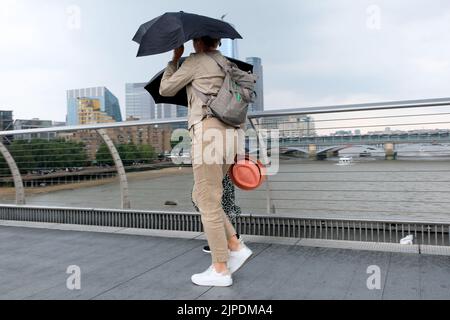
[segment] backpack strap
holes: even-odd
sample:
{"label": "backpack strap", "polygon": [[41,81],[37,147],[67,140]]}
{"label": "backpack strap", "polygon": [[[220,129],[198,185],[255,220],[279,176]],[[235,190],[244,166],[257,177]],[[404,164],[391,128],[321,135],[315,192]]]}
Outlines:
{"label": "backpack strap", "polygon": [[207,53],[207,55],[213,59],[221,68],[222,69],[226,72],[228,72],[230,69],[231,68],[229,64],[229,60],[224,57],[224,59],[219,59],[218,57],[211,53]]}
{"label": "backpack strap", "polygon": [[[207,95],[202,92],[196,88],[192,85],[193,90],[200,99],[201,99],[205,106],[209,106],[209,105],[216,96],[214,95]],[[229,65],[222,60],[217,58],[214,54],[208,53],[206,54],[215,61],[225,72],[230,68]],[[227,62],[229,61],[225,59]]]}
{"label": "backpack strap", "polygon": [[204,107],[206,107],[207,108],[203,108],[203,119],[209,116],[213,116],[213,114],[209,108],[208,108],[212,101],[214,100],[215,96],[213,95],[207,95],[202,92],[196,88],[192,85],[193,92],[198,96],[203,103]]}
{"label": "backpack strap", "polygon": [[[204,117],[211,116],[215,115],[211,112],[211,111],[209,107],[212,102],[217,96],[215,95],[209,95],[205,94],[199,90],[193,85],[192,86],[193,92],[198,96],[203,103],[206,108],[206,110],[204,110]],[[213,54],[207,53],[207,55],[215,61],[226,74],[230,68],[228,64],[228,60],[225,58],[224,60],[220,59],[219,59]]]}
{"label": "backpack strap", "polygon": [[193,90],[202,101],[205,104],[203,105],[208,105],[208,104],[211,99],[211,95],[207,95],[202,92],[196,88],[193,85],[191,86]]}

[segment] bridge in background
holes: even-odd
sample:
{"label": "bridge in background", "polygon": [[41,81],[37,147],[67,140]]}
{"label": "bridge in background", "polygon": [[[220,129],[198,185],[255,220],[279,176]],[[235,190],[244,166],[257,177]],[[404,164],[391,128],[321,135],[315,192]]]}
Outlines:
{"label": "bridge in background", "polygon": [[292,145],[297,146],[304,146],[312,144],[319,146],[340,145],[345,144],[349,144],[353,145],[357,144],[372,145],[383,145],[387,143],[406,144],[440,143],[450,143],[450,130],[443,130],[435,133],[414,133],[392,134],[388,134],[352,135],[332,136],[296,137],[298,138],[280,138],[280,145],[288,147]]}

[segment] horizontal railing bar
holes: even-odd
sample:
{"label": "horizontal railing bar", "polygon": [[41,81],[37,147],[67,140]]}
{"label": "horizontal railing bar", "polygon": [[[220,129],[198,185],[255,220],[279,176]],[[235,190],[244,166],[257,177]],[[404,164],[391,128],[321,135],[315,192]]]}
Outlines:
{"label": "horizontal railing bar", "polygon": [[392,183],[406,183],[417,182],[438,183],[450,183],[450,181],[446,181],[426,180],[408,180],[410,181],[402,180],[349,180],[288,180],[290,181],[282,180],[272,180],[271,178],[270,183],[330,183],[339,182],[360,183],[369,183],[373,182]]}
{"label": "horizontal railing bar", "polygon": [[[384,200],[386,199],[378,200],[372,200],[350,199],[306,199],[296,198],[298,199],[290,198],[278,198],[272,197],[271,200],[274,201],[299,201],[314,202],[318,203],[323,202],[345,202],[378,203],[381,201],[384,203],[404,203],[408,204],[409,203],[432,204],[450,204],[450,201],[444,201],[440,202],[432,201],[422,201],[400,200]],[[258,201],[263,200],[260,198],[255,198],[239,197],[239,200]]]}
{"label": "horizontal railing bar", "polygon": [[[395,190],[390,191],[374,190],[362,190],[358,189],[353,190],[331,189],[324,190],[320,189],[316,190],[304,189],[277,189],[276,192],[281,191],[291,191],[314,192],[340,192],[367,193],[365,192],[372,193],[403,193],[401,192],[410,193],[450,193],[450,190],[437,191],[429,190],[419,190],[415,191],[411,190],[407,191]],[[136,190],[163,191],[168,191],[172,190],[179,191],[186,191],[186,188],[156,188],[151,186],[147,187],[133,187],[133,185],[130,185],[130,189]],[[265,190],[259,189],[258,190],[254,190],[251,192],[268,192]]]}
{"label": "horizontal railing bar", "polygon": [[[278,189],[274,191],[280,192],[278,191],[290,191],[313,192],[342,192],[365,193],[418,193],[442,193],[449,194],[450,190],[441,190],[437,191],[431,190],[416,190],[418,191],[410,190],[391,190],[387,191],[373,190],[363,190],[359,189],[355,190],[345,189],[322,189],[318,190],[304,189]],[[257,189],[259,190],[254,190],[251,192],[268,192],[265,190]]]}
{"label": "horizontal railing bar", "polygon": [[[360,210],[352,209],[345,209],[323,208],[309,208],[287,207],[282,207],[276,206],[276,210],[296,210],[309,211],[332,212],[341,212],[364,213],[377,213],[375,214],[384,213],[392,213],[392,211],[382,210],[370,210],[358,209]],[[445,211],[438,211],[440,212],[435,211],[419,212],[409,211],[405,210],[403,213],[418,215],[429,214],[443,214],[448,213]],[[242,209],[257,210],[266,210],[266,207],[249,207],[241,206]]]}
{"label": "horizontal railing bar", "polygon": [[[433,116],[450,115],[450,113],[445,112],[447,113],[431,113],[419,114],[401,115],[383,116],[371,117],[367,117],[345,118],[323,119],[314,119],[314,123],[325,122],[348,121],[359,120],[377,120],[384,119],[405,118],[416,117]],[[284,123],[288,124],[293,122],[285,121],[280,121],[274,120],[274,122],[268,121],[264,121],[264,123],[262,124],[256,124],[254,125],[259,126],[269,124],[284,124]]]}
{"label": "horizontal railing bar", "polygon": [[388,174],[393,173],[450,173],[450,170],[419,170],[415,171],[405,170],[395,170],[385,171],[377,170],[375,171],[365,170],[363,171],[348,171],[344,172],[340,171],[282,171],[278,173],[277,174],[277,175],[286,174],[292,175],[293,174],[330,174],[330,173],[337,174],[343,174],[347,175],[353,173],[384,173]]}
{"label": "horizontal railing bar", "polygon": [[[73,156],[74,154],[72,153],[70,154],[38,154],[40,155],[35,154],[31,154],[19,156],[14,156],[15,159],[20,158],[24,158],[32,156],[35,157],[46,157],[44,158],[52,157]],[[29,149],[27,150],[20,151],[14,150],[10,150],[10,152],[14,154],[17,152],[28,152],[32,151],[33,153],[40,150],[36,149]],[[140,152],[149,152],[147,151],[143,151],[135,150],[137,151],[124,152],[120,151],[121,156],[122,155],[133,154]],[[155,156],[156,157],[148,158],[137,158],[132,160],[139,160],[143,159],[145,160],[152,159],[154,160],[159,158]],[[96,156],[104,155],[105,156],[111,156],[111,154],[109,153],[95,153]],[[57,149],[53,150],[48,150],[51,151],[60,151]],[[85,154],[76,154],[79,156]]]}
{"label": "horizontal railing bar", "polygon": [[[319,192],[332,192],[337,193],[342,192],[365,193],[423,193],[446,193],[446,194],[450,193],[450,190],[438,191],[427,190],[409,191],[405,191],[395,190],[391,191],[371,190],[354,190],[330,189],[326,190],[318,189],[320,190],[300,189],[278,189],[274,191],[295,191],[310,192],[314,193]],[[135,190],[159,191],[172,191],[170,190],[179,191],[186,191],[186,188],[155,188],[150,186],[141,188],[137,187],[133,187],[133,185],[130,185],[130,189]],[[266,192],[268,191],[259,189],[251,192]]]}
{"label": "horizontal railing bar", "polygon": [[[249,114],[249,119],[302,114],[307,115],[329,113],[346,112],[367,111],[371,111],[391,109],[397,109],[446,106],[450,105],[450,98],[435,99],[413,100],[390,102],[372,103],[345,105],[337,106],[319,107],[271,111]],[[93,130],[138,126],[157,125],[180,123],[187,122],[187,118],[177,118],[177,119],[134,121],[126,122],[108,123],[74,126],[57,127],[7,131],[0,131],[0,136],[6,136],[22,134],[28,134],[66,132],[74,131]]]}
{"label": "horizontal railing bar", "polygon": [[43,128],[22,130],[6,131],[0,131],[0,136],[7,136],[23,134],[30,134],[45,133],[49,132],[52,133],[61,132],[80,131],[91,130],[108,129],[117,128],[138,126],[159,125],[182,123],[187,122],[187,118],[179,118],[175,119],[153,120],[120,122],[95,124],[74,126]]}
{"label": "horizontal railing bar", "polygon": [[[33,163],[37,162],[42,163],[69,162],[79,162],[106,161],[109,159],[93,160],[89,159],[83,160],[51,160],[53,158],[73,156],[73,154],[61,154],[35,155],[37,154],[32,155],[17,156],[14,156],[14,159],[19,159],[33,157],[37,157],[32,160],[26,161],[16,161],[16,164],[29,163]],[[450,149],[448,150],[424,151],[421,153],[428,154],[443,154],[444,152],[448,152],[448,155],[443,155],[443,157],[450,156]],[[137,161],[158,160],[158,157],[152,157],[150,158],[139,158],[127,159],[127,161]],[[397,149],[393,150],[401,154],[398,155],[402,157],[402,154],[416,154],[422,151],[404,151]],[[120,152],[121,155],[134,154],[134,152]],[[299,150],[293,149],[279,154],[284,155],[290,151],[301,151]],[[110,156],[110,154],[98,154],[97,152],[96,156],[104,155],[106,156]],[[381,153],[385,151],[380,149],[380,150],[371,151]],[[50,160],[41,160],[38,158],[50,159]],[[283,148],[289,149],[287,146]]]}
{"label": "horizontal railing bar", "polygon": [[[366,124],[362,126],[361,125],[357,126],[349,126],[341,127],[343,126],[335,127],[316,127],[313,129],[309,128],[287,129],[276,129],[281,132],[288,131],[298,131],[327,130],[350,129],[373,128],[384,128],[387,126],[391,127],[391,129],[395,129],[395,127],[406,126],[418,126],[431,125],[450,124],[449,120],[444,122],[435,122],[413,123],[393,124],[371,125]],[[376,136],[378,135],[372,134],[361,134],[361,136]],[[385,134],[394,136],[396,135],[400,136],[402,134]],[[260,128],[263,125],[259,125]]]}
{"label": "horizontal railing bar", "polygon": [[[350,171],[346,172],[338,171],[319,171],[301,172],[303,171],[297,172],[298,171],[292,172],[281,172],[277,173],[277,176],[284,175],[288,175],[299,174],[297,175],[306,174],[333,174],[337,175],[340,174],[342,175],[367,173],[383,173],[387,174],[396,173],[450,173],[450,170],[446,170],[438,171],[434,170],[426,171],[422,171],[417,171]],[[110,168],[92,167],[85,167],[86,170],[106,170],[103,172],[108,172],[115,171],[115,168],[111,166]],[[34,167],[30,168],[20,168],[23,169],[32,169],[36,170],[43,169],[41,170],[56,169],[64,169],[68,167]],[[128,169],[140,168],[141,167],[128,166],[124,167]],[[4,177],[10,177],[10,175],[4,175]],[[166,162],[166,164],[170,164],[170,162]],[[159,162],[154,164],[160,164]],[[85,173],[84,171],[80,173]],[[149,164],[150,166],[153,164]],[[25,177],[28,175],[24,175]]]}
{"label": "horizontal railing bar", "polygon": [[[93,161],[87,159],[85,162],[90,164],[87,166],[56,166],[34,167],[21,167],[18,169],[31,171],[32,170],[53,170],[71,168],[75,168],[84,167],[83,171],[77,171],[77,173],[85,174],[86,172],[90,174],[90,171],[99,170],[103,170],[106,172],[117,171],[112,164],[108,168],[102,167],[92,167],[90,163]],[[147,164],[142,164],[138,166],[124,166],[124,168],[129,169],[141,168],[142,169],[147,167],[150,168],[157,165],[162,165],[173,166],[177,167],[182,165],[175,165],[170,162],[154,162]],[[39,163],[43,163],[45,161],[34,161]],[[59,162],[57,161],[47,161],[50,163],[55,162]],[[77,162],[75,161],[69,160],[66,162]],[[98,162],[105,161],[102,160]],[[132,161],[134,160],[129,160]]]}
{"label": "horizontal railing bar", "polygon": [[[43,163],[91,163],[92,161],[103,162],[108,161],[112,161],[112,156],[110,159],[92,160],[87,160],[89,159],[83,160],[39,160],[38,158],[34,160],[26,161],[17,161],[16,164],[22,164]],[[124,160],[125,161],[136,161],[153,160],[157,160],[153,158],[138,158],[140,159],[136,159]],[[41,155],[37,157],[46,157]]]}
{"label": "horizontal railing bar", "polygon": [[[317,181],[277,181],[271,180],[270,183],[280,183],[278,184],[287,183],[330,183],[365,183],[370,182],[393,183],[405,183],[416,182],[420,183],[424,182],[431,183],[450,183],[450,181],[428,181],[424,180],[404,181],[388,181],[376,180],[368,181],[346,180],[339,180]],[[24,177],[26,179],[42,178],[41,181],[45,178],[51,179],[54,178],[61,178],[74,176],[93,175],[105,175],[113,173],[117,173],[113,171],[109,172],[95,173],[96,172],[86,173],[78,172],[73,174],[50,176],[52,175],[39,175]],[[0,177],[6,178],[11,176],[10,175],[6,176],[0,174]],[[289,191],[295,191],[298,189],[286,190]],[[147,190],[147,188],[142,188],[142,190]],[[278,191],[278,189],[274,189],[273,191]]]}
{"label": "horizontal railing bar", "polygon": [[309,108],[303,108],[280,110],[259,112],[248,115],[250,119],[295,115],[308,115],[330,113],[355,112],[360,111],[371,111],[395,109],[430,107],[450,106],[450,98],[441,98],[439,99],[434,99],[412,100],[387,102],[373,103],[356,104],[336,106],[313,107]]}

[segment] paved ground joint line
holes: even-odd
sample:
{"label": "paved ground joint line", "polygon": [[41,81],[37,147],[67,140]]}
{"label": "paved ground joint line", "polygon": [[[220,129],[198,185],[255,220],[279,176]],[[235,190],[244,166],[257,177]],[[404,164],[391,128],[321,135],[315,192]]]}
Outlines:
{"label": "paved ground joint line", "polygon": [[380,300],[384,300],[384,296],[387,282],[388,280],[389,272],[391,264],[391,260],[392,260],[393,253],[390,253],[386,272],[385,280],[383,286],[381,295]]}
{"label": "paved ground joint line", "polygon": [[422,260],[423,259],[419,258],[419,290],[419,296],[422,301],[424,296],[423,290],[424,291],[423,287],[422,276],[423,269],[422,268]]}
{"label": "paved ground joint line", "polygon": [[137,275],[132,277],[127,280],[123,281],[120,283],[92,297],[88,300],[94,300],[103,295],[117,288],[126,283],[136,279],[160,267],[175,260],[180,257],[188,253],[201,247],[203,246],[197,246],[184,252],[176,256],[157,265]]}
{"label": "paved ground joint line", "polygon": [[[245,264],[251,263],[250,262],[261,254],[268,249],[274,245],[271,244],[269,244],[257,254],[253,255]],[[209,287],[208,290],[207,290],[197,297],[193,299],[195,300],[198,300],[203,296],[215,288],[216,287]]]}

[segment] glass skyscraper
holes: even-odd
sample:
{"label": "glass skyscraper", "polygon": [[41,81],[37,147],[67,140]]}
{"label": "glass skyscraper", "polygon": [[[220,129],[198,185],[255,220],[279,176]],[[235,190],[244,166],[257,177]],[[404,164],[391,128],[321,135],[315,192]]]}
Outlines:
{"label": "glass skyscraper", "polygon": [[14,130],[13,121],[13,112],[11,111],[5,111],[1,110],[0,113],[0,131]]}
{"label": "glass skyscraper", "polygon": [[[221,45],[219,49],[224,56],[235,59],[239,59],[238,41],[236,38],[235,40],[229,39],[221,39]],[[233,27],[236,27],[232,24],[229,24]],[[225,16],[224,17],[223,15],[222,20],[224,20]]]}
{"label": "glass skyscraper", "polygon": [[187,118],[188,114],[188,108],[184,106],[180,106],[169,104],[157,104],[155,107],[155,117],[151,119],[154,120],[162,120],[180,118]]}
{"label": "glass skyscraper", "polygon": [[145,88],[148,83],[127,83],[126,86],[126,117],[127,119],[131,117],[136,118],[142,120],[146,120],[155,119],[155,103],[153,99],[149,93]]}
{"label": "glass skyscraper", "polygon": [[[0,131],[5,131],[14,130],[13,119],[13,112],[11,111],[6,111],[0,110]],[[3,136],[0,141],[7,144],[14,139],[14,136]]]}
{"label": "glass skyscraper", "polygon": [[79,117],[80,101],[87,100],[85,99],[98,100],[99,101],[100,109],[99,111],[102,112],[111,117],[117,122],[121,122],[122,120],[120,105],[118,99],[105,87],[96,87],[92,88],[76,89],[67,91],[67,125],[71,126],[80,125]]}
{"label": "glass skyscraper", "polygon": [[224,56],[235,59],[239,59],[238,44],[238,40],[225,39],[221,39],[222,44],[219,49]]}
{"label": "glass skyscraper", "polygon": [[253,65],[253,72],[257,77],[258,79],[256,85],[256,95],[257,93],[256,101],[249,106],[249,111],[250,113],[255,112],[263,112],[264,110],[264,88],[263,69],[262,62],[260,58],[256,57],[250,57],[246,59],[246,62]]}

